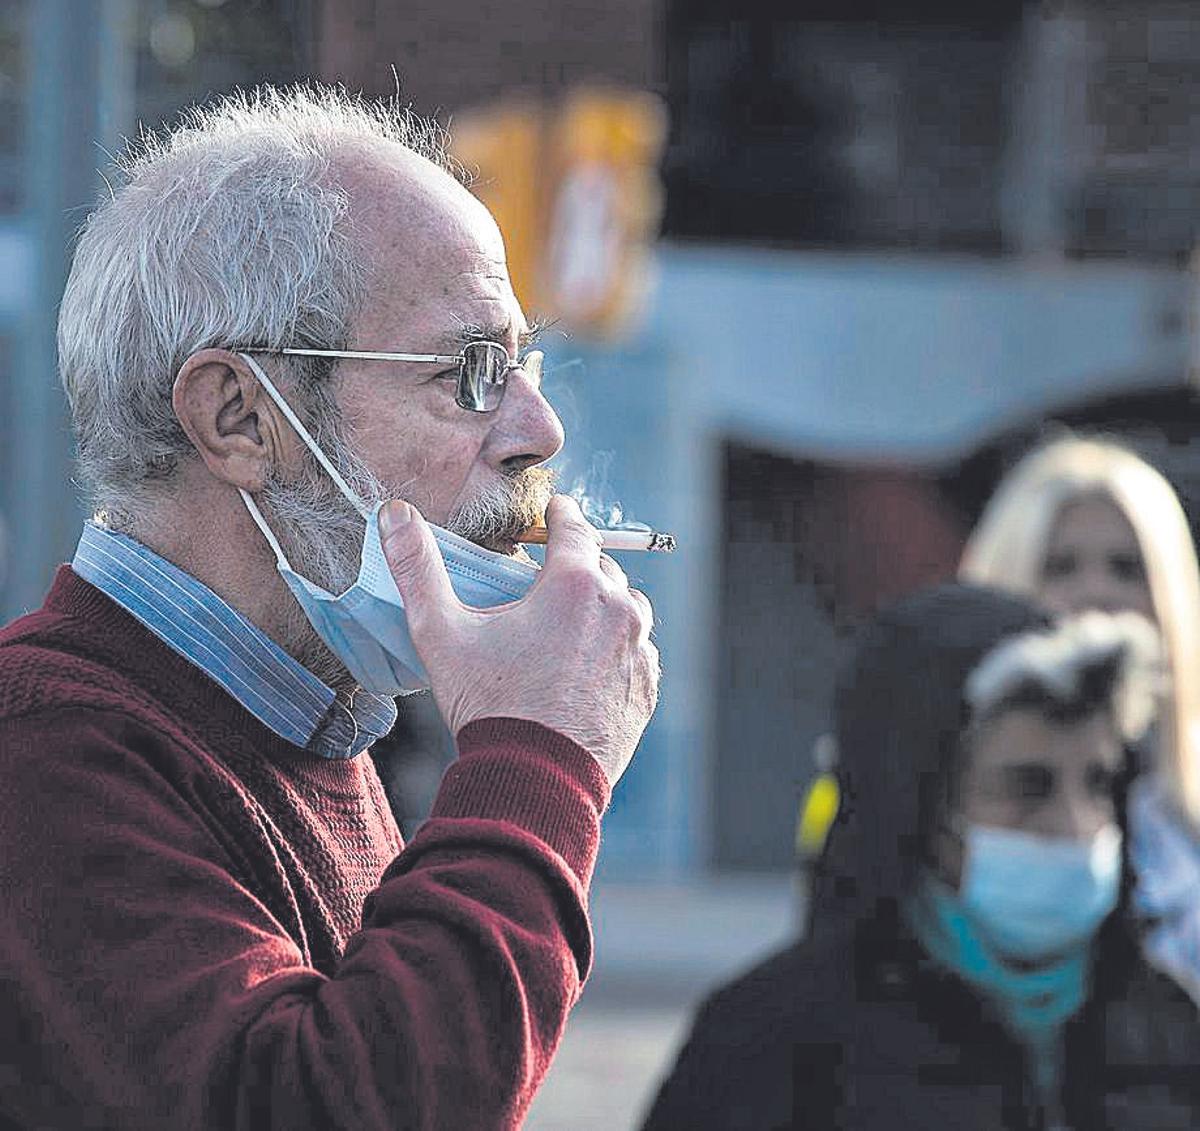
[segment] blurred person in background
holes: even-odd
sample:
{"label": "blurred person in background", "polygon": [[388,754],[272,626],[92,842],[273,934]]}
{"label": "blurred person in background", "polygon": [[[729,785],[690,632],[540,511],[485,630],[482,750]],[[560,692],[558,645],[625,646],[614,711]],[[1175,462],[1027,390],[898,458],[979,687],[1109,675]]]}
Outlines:
{"label": "blurred person in background", "polygon": [[1156,469],[1131,451],[1112,440],[1064,436],[1028,454],[1001,482],[969,541],[960,566],[960,578],[1029,595],[1056,613],[1067,614],[1090,608],[1135,611],[1153,620],[1162,635],[1170,687],[1155,725],[1136,751],[1141,772],[1129,798],[1130,854],[1138,880],[1132,909],[1142,921],[1146,953],[1160,968],[1172,974],[1200,1004],[1200,570],[1188,521],[1174,489]]}
{"label": "blurred person in background", "polygon": [[[648,600],[629,586],[571,500],[555,496],[545,465],[564,437],[542,391],[496,223],[454,176],[435,128],[393,108],[322,89],[262,90],[196,109],[125,162],[125,179],[82,231],[59,315],[59,356],[93,517],[42,608],[0,632],[0,1124],[6,1127],[281,1129],[517,1128],[546,1071],[592,961],[587,898],[603,811],[655,705],[658,671]],[[419,834],[405,847],[365,750],[395,722],[395,695],[427,682],[460,751]],[[516,551],[515,534],[545,511],[551,534],[541,574]],[[459,602],[465,577],[477,608]]]}
{"label": "blurred person in background", "polygon": [[908,598],[878,616],[841,674],[834,706],[844,804],[831,836],[809,937],[772,956],[707,1000],[644,1125],[644,1131],[774,1131],[795,1128],[901,1131],[906,1128],[1068,1129],[1188,1127],[1200,1120],[1200,1023],[1188,997],[1144,961],[1118,909],[1124,889],[1121,800],[1125,745],[1149,723],[1158,676],[1156,634],[1137,616],[1091,613],[1059,627],[1026,599],[971,586],[945,586]]}

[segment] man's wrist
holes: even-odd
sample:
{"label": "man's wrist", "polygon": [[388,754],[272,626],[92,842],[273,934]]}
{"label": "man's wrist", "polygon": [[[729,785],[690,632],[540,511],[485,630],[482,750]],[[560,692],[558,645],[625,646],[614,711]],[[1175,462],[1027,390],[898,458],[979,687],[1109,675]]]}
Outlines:
{"label": "man's wrist", "polygon": [[611,787],[601,767],[587,750],[554,730],[530,720],[511,718],[486,718],[470,723],[458,733],[459,758],[447,769],[429,819],[462,818],[499,821],[518,826],[543,841],[564,859],[584,887],[589,883],[598,847],[599,821],[611,798]]}

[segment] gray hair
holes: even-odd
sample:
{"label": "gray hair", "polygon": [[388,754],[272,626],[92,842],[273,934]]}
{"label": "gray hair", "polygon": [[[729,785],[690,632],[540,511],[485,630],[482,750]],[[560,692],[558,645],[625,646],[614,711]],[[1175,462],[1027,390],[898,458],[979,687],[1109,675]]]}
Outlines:
{"label": "gray hair", "polygon": [[[170,403],[174,377],[188,356],[208,346],[343,348],[366,285],[363,262],[334,158],[348,144],[400,143],[461,180],[441,128],[391,101],[369,101],[334,88],[313,86],[240,92],[185,111],[175,125],[159,135],[145,135],[117,165],[123,183],[91,215],[82,230],[60,310],[58,340],[60,372],[78,441],[80,478],[93,508],[134,517],[192,450]],[[300,390],[330,373],[329,365],[293,365]]]}

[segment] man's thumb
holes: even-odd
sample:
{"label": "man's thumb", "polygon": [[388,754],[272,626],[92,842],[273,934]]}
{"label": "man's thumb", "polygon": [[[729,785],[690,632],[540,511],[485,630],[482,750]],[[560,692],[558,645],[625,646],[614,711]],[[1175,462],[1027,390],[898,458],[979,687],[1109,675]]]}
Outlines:
{"label": "man's thumb", "polygon": [[380,537],[384,554],[404,604],[410,628],[417,622],[443,618],[452,606],[458,604],[435,539],[427,524],[416,509],[403,500],[393,500],[382,507],[379,515]]}

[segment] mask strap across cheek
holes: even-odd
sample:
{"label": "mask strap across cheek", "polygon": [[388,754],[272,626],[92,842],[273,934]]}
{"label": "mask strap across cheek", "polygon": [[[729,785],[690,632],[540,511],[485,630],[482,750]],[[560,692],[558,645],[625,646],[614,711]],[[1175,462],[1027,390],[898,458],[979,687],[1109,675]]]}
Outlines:
{"label": "mask strap across cheek", "polygon": [[[327,474],[350,503],[366,522],[371,522],[372,510],[350,487],[296,415],[286,400],[258,364],[248,354],[240,353],[239,357],[252,369],[264,390],[268,394]],[[266,530],[261,514],[243,490],[243,495],[261,529]],[[281,560],[286,561],[274,538],[267,535]]]}

